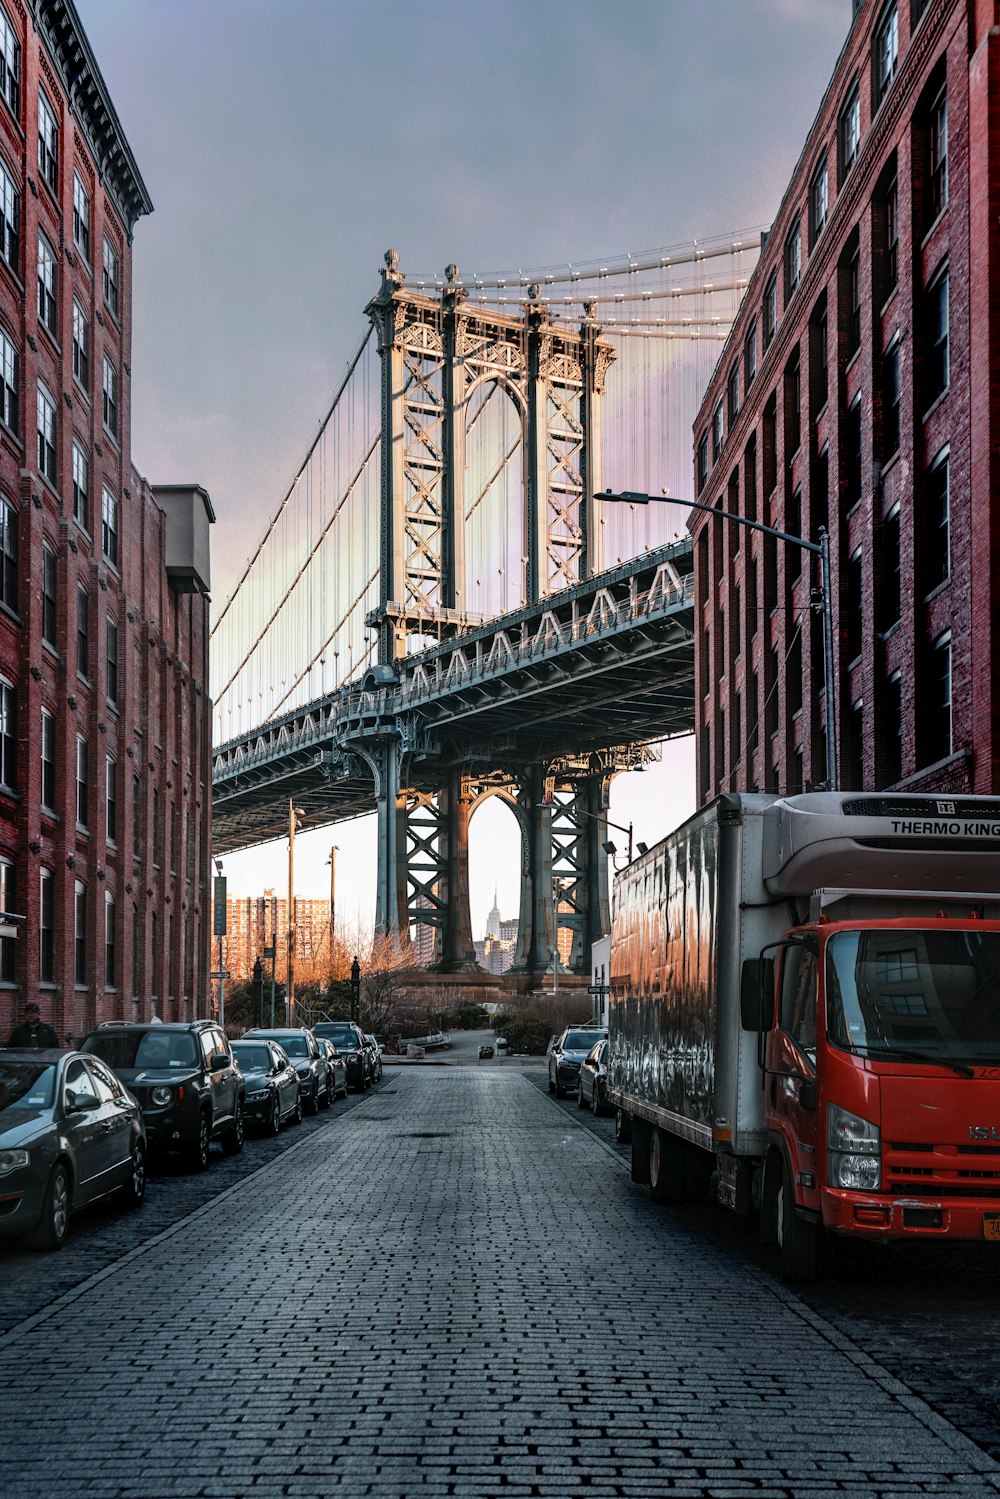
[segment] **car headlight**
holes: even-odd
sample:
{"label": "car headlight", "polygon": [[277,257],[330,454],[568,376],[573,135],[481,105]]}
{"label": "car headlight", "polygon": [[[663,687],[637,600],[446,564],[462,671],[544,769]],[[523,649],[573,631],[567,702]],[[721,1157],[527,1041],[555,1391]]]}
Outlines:
{"label": "car headlight", "polygon": [[268,1090],[266,1088],[262,1089],[257,1089],[246,1094],[247,1101],[261,1100],[267,1097]]}
{"label": "car headlight", "polygon": [[877,1191],[881,1186],[880,1127],[832,1103],[828,1108],[828,1177],[829,1185],[850,1190]]}
{"label": "car headlight", "polygon": [[168,1086],[156,1086],[151,1090],[150,1097],[152,1103],[161,1106],[165,1106],[172,1102],[173,1096],[173,1090]]}
{"label": "car headlight", "polygon": [[15,1170],[25,1167],[29,1164],[29,1152],[24,1149],[6,1149],[0,1151],[0,1175],[5,1175]]}

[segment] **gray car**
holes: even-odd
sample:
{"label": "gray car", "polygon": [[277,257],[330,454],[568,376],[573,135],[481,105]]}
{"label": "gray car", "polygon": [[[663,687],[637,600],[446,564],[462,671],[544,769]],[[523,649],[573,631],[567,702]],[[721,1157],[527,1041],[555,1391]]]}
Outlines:
{"label": "gray car", "polygon": [[97,1058],[65,1051],[1,1048],[0,1053],[0,1235],[24,1235],[26,1246],[37,1249],[60,1249],[67,1237],[71,1213],[111,1193],[120,1193],[127,1205],[139,1207],[145,1195],[146,1142],[140,1106],[106,1065]]}
{"label": "gray car", "polygon": [[548,1090],[557,1097],[562,1097],[568,1092],[576,1093],[581,1065],[597,1042],[605,1037],[607,1033],[603,1028],[594,1027],[572,1026],[562,1032],[548,1053]]}

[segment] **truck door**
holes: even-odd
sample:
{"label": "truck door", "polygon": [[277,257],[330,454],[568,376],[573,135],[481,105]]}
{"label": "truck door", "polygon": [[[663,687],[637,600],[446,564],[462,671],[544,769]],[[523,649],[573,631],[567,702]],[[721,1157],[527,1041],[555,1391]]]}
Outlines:
{"label": "truck door", "polygon": [[767,1097],[771,1126],[785,1138],[797,1198],[807,1206],[819,1206],[817,1149],[819,1113],[816,1096],[817,958],[811,947],[798,940],[782,948],[778,1024],[772,1035],[767,1082]]}

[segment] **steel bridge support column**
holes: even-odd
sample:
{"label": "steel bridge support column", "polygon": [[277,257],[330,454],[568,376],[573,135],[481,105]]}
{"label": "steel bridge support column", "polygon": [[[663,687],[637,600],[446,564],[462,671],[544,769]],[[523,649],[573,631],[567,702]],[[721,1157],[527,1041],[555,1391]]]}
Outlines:
{"label": "steel bridge support column", "polygon": [[392,665],[405,650],[405,642],[398,639],[397,625],[387,615],[387,605],[393,601],[406,608],[405,549],[405,503],[404,458],[405,433],[404,356],[398,333],[402,319],[396,300],[402,277],[398,271],[398,256],[389,250],[380,291],[367,310],[377,330],[381,367],[381,497],[379,575],[380,586],[378,638],[378,662],[383,665]]}
{"label": "steel bridge support column", "polygon": [[523,779],[518,799],[526,832],[524,838],[518,935],[513,971],[540,977],[551,969],[556,940],[555,908],[553,894],[551,807],[542,804],[545,793],[545,764],[530,766]]}
{"label": "steel bridge support column", "polygon": [[444,417],[442,500],[443,504],[442,577],[442,594],[444,607],[461,611],[466,610],[465,541],[466,415],[465,372],[458,351],[462,321],[461,306],[465,293],[459,288],[447,288],[442,296],[444,361],[442,370]]}
{"label": "steel bridge support column", "polygon": [[545,324],[545,315],[541,310],[528,313],[528,349],[526,435],[526,546],[527,558],[526,583],[526,603],[535,603],[548,594],[548,562],[547,529],[548,491],[547,418],[548,388],[542,370],[542,330]]}
{"label": "steel bridge support column", "polygon": [[405,942],[408,938],[408,912],[406,866],[406,810],[400,784],[400,745],[396,738],[386,738],[378,748],[377,804],[378,832],[377,865],[376,928],[379,933],[399,934]]}
{"label": "steel bridge support column", "polygon": [[584,380],[584,427],[586,438],[583,455],[583,475],[584,481],[582,522],[584,542],[583,576],[589,578],[604,569],[603,529],[601,525],[601,507],[594,498],[603,488],[603,397],[606,374],[613,352],[599,342],[600,328],[596,320],[596,303],[587,303],[586,316],[580,330],[583,352]]}
{"label": "steel bridge support column", "polygon": [[575,783],[571,816],[575,813],[577,862],[575,868],[567,871],[567,899],[572,908],[571,916],[562,920],[573,928],[573,943],[568,967],[574,974],[589,974],[591,970],[591,948],[593,943],[608,934],[611,928],[610,911],[608,855],[603,846],[608,839],[607,810],[607,779],[602,776],[591,776]]}
{"label": "steel bridge support column", "polygon": [[445,883],[445,904],[441,934],[441,957],[437,967],[444,972],[466,972],[479,970],[473,941],[469,895],[469,848],[470,790],[468,781],[456,769],[449,773],[446,787],[441,792],[443,820]]}

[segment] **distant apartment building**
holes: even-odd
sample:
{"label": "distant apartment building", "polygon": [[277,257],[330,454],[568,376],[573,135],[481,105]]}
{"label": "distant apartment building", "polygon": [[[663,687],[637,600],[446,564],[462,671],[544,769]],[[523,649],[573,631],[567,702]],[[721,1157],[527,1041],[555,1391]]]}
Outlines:
{"label": "distant apartment building", "polygon": [[137,473],[131,458],[132,235],[151,202],[74,5],[68,0],[2,0],[0,7],[0,932],[0,1029],[8,1031],[27,999],[37,1001],[61,1038],[113,1017],[148,1017],[154,1006],[165,1019],[206,1013],[208,872],[211,796],[208,680],[209,498],[198,486],[153,488]]}
{"label": "distant apartment building", "polygon": [[[852,26],[699,414],[695,429],[695,488],[699,501],[815,542],[826,527],[831,544],[836,714],[829,724],[824,696],[823,625],[816,558],[789,544],[699,512],[690,522],[695,544],[699,801],[730,788],[790,792],[824,783],[827,733],[835,734],[840,785],[850,790],[1000,791],[997,695],[1000,636],[1000,540],[995,511],[1000,479],[1000,9],[995,0],[856,0]],[[754,142],[743,143],[748,172],[753,170]]]}
{"label": "distant apartment building", "polygon": [[[271,960],[265,954],[265,949],[276,946],[277,981],[286,982],[289,924],[287,899],[267,892],[260,897],[227,897],[227,935],[225,939],[226,967],[233,981],[248,981],[252,976],[255,959],[260,958],[264,972],[269,973]],[[331,908],[329,899],[307,899],[295,897],[295,984],[324,983],[330,978],[333,965],[333,950],[331,944]]]}

